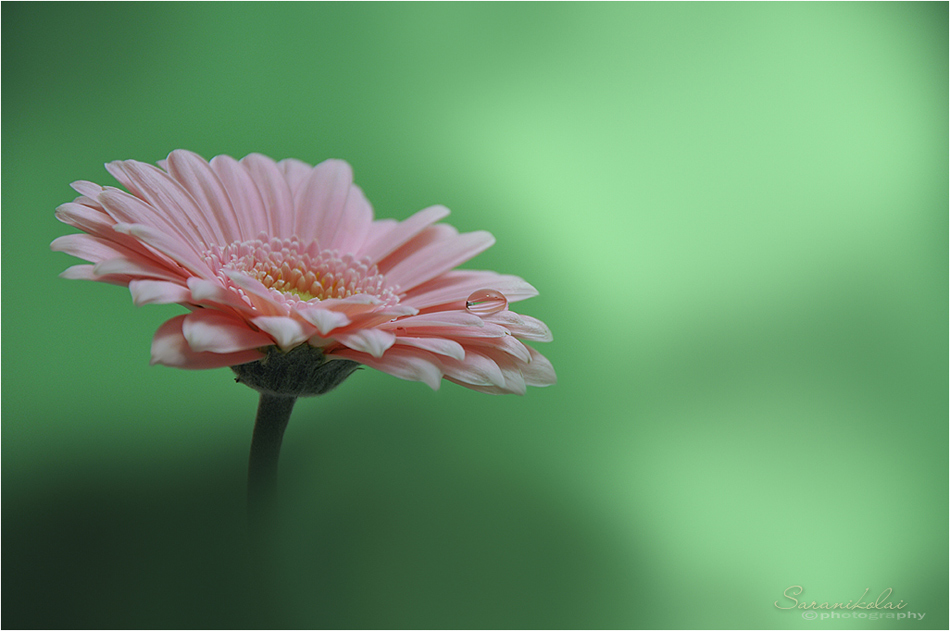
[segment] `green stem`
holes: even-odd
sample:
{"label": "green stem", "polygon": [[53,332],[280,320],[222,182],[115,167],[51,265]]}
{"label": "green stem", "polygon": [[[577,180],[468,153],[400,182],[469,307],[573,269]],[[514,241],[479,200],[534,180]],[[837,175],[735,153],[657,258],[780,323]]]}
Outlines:
{"label": "green stem", "polygon": [[261,393],[252,439],[249,462],[248,479],[248,514],[253,537],[262,537],[261,531],[266,529],[271,515],[276,507],[278,461],[283,435],[289,421],[296,398]]}

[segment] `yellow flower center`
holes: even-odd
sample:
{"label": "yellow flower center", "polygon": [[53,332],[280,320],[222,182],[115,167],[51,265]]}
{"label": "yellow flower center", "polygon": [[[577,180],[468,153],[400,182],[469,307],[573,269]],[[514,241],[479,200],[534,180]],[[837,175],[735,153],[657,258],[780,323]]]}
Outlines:
{"label": "yellow flower center", "polygon": [[223,269],[238,271],[259,281],[266,287],[296,301],[342,299],[357,294],[369,294],[387,300],[395,297],[394,292],[385,286],[385,278],[368,258],[358,259],[349,254],[341,255],[332,250],[320,250],[315,241],[303,246],[297,239],[268,239],[262,234],[258,239],[233,243],[223,248],[215,246],[206,253],[205,259],[221,278]]}

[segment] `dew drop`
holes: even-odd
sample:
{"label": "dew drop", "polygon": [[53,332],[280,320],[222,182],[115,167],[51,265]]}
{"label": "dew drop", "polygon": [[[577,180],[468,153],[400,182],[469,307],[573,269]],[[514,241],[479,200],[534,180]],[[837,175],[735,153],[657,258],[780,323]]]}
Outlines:
{"label": "dew drop", "polygon": [[485,316],[500,312],[507,307],[508,302],[505,296],[499,291],[490,289],[482,289],[474,292],[466,299],[466,309],[471,313],[480,316]]}

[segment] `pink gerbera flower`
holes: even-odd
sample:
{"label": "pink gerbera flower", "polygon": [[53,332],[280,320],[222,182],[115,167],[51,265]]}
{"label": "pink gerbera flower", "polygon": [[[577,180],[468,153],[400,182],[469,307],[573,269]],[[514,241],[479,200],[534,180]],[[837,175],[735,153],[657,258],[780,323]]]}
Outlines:
{"label": "pink gerbera flower", "polygon": [[340,384],[362,363],[403,379],[422,381],[437,390],[443,377],[472,389],[492,393],[524,393],[527,385],[546,386],[557,380],[550,362],[522,341],[550,341],[551,333],[541,321],[509,311],[507,304],[538,294],[534,288],[518,277],[491,272],[453,269],[494,243],[487,231],[462,234],[439,221],[449,214],[443,206],[428,207],[402,222],[375,219],[346,162],[329,160],[313,167],[296,160],[275,161],[256,153],[239,160],[221,155],[208,162],[192,152],[177,150],[157,167],[131,160],[112,162],[105,167],[129,192],[80,180],[72,185],[81,196],[57,209],[57,218],[85,232],[57,238],[51,247],[94,263],[70,267],[62,276],[128,285],[135,304],[180,303],[191,311],[162,324],[152,342],[152,362],[183,368],[200,369],[230,366],[241,381],[261,393],[251,446],[248,487],[251,525],[261,539],[273,502],[280,445],[297,396],[321,395]]}
{"label": "pink gerbera flower", "polygon": [[[241,380],[263,391],[261,369],[294,352],[307,355],[282,372],[281,380],[294,379],[309,363],[337,373],[332,388],[360,363],[401,378],[420,381],[437,390],[443,377],[468,388],[491,393],[524,393],[527,385],[548,386],[557,380],[550,362],[523,341],[551,341],[551,333],[541,321],[509,310],[506,305],[538,294],[522,278],[493,272],[453,269],[494,244],[489,232],[460,233],[442,221],[450,212],[440,205],[424,209],[404,221],[374,220],[372,208],[353,180],[349,164],[331,159],[313,167],[297,160],[274,161],[256,153],[239,160],[220,155],[208,162],[194,153],[177,149],[157,167],[132,160],[112,162],[105,167],[129,192],[80,180],[72,185],[81,196],[57,208],[56,218],[85,232],[56,238],[51,247],[93,263],[69,268],[61,276],[128,285],[136,305],[179,302],[191,311],[161,325],[152,343],[152,362],[191,370],[232,366]],[[301,386],[278,394],[298,396],[318,393]]]}

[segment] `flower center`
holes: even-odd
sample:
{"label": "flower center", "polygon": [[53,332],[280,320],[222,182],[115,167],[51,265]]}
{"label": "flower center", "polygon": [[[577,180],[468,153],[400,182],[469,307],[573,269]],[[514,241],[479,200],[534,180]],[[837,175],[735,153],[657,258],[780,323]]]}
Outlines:
{"label": "flower center", "polygon": [[225,247],[214,246],[205,254],[205,259],[220,278],[231,284],[220,270],[227,269],[237,271],[256,279],[273,292],[279,293],[292,302],[346,298],[356,294],[368,294],[381,298],[386,302],[397,298],[392,289],[385,287],[385,278],[368,258],[358,259],[349,254],[340,255],[334,250],[320,250],[315,241],[304,246],[296,237],[289,239],[268,238],[262,233],[258,239],[233,243]]}

